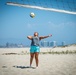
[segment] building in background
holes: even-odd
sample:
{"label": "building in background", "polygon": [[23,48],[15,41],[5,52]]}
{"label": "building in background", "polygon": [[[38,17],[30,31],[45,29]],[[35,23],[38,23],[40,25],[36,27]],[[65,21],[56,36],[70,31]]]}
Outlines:
{"label": "building in background", "polygon": [[5,47],[8,48],[21,48],[25,46],[21,43],[22,44],[18,44],[14,43],[16,44],[12,43],[9,43],[7,42]]}
{"label": "building in background", "polygon": [[65,46],[66,44],[64,40],[62,43],[62,46]]}
{"label": "building in background", "polygon": [[47,47],[47,41],[43,41],[43,46],[46,47]]}
{"label": "building in background", "polygon": [[56,47],[57,46],[57,42],[56,41],[52,41],[54,42],[51,42],[51,47]]}
{"label": "building in background", "polygon": [[57,46],[57,42],[55,41],[51,42],[53,41],[45,41],[41,42],[40,46],[43,47],[56,47]]}
{"label": "building in background", "polygon": [[52,47],[52,41],[49,41],[49,47]]}

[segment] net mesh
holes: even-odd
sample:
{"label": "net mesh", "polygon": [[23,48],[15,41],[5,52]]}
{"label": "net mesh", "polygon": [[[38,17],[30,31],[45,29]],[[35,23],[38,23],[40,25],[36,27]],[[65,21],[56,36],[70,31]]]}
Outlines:
{"label": "net mesh", "polygon": [[45,8],[52,8],[62,10],[73,12],[76,12],[76,0],[9,0],[6,2],[10,2],[19,4],[28,5],[37,6]]}

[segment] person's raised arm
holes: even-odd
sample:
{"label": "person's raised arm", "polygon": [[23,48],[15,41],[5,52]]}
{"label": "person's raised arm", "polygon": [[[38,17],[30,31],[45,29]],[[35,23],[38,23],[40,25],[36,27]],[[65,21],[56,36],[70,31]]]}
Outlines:
{"label": "person's raised arm", "polygon": [[32,36],[27,36],[28,39],[32,40]]}
{"label": "person's raised arm", "polygon": [[47,36],[40,36],[39,38],[40,40],[43,39],[53,36],[51,34]]}

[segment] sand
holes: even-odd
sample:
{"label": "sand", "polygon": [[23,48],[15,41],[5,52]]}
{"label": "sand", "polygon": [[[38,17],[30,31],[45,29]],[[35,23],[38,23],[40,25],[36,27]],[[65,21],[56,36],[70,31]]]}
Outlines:
{"label": "sand", "polygon": [[[35,60],[33,60],[32,68],[29,68],[29,63],[30,55],[26,53],[29,52],[29,48],[8,48],[10,49],[6,48],[0,48],[0,75],[76,75],[76,54],[40,54],[39,57],[39,67],[37,68],[35,68]],[[47,50],[46,51],[50,50],[50,48],[46,49],[48,48],[41,48],[41,51],[45,52],[43,51]],[[67,48],[70,50],[76,50],[76,46],[75,48],[69,47]],[[15,53],[19,53],[17,54],[7,54],[7,55],[3,53],[13,53],[11,52]],[[55,48],[55,50],[59,49],[59,51],[63,49],[64,48]],[[64,51],[66,49],[65,47]],[[24,54],[22,54],[23,52]],[[25,50],[25,53],[24,52]]]}

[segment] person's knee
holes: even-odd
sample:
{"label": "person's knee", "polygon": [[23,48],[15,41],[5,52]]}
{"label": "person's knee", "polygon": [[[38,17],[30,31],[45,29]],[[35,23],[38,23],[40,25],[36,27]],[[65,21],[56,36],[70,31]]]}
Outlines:
{"label": "person's knee", "polygon": [[38,59],[38,55],[35,55],[35,59]]}
{"label": "person's knee", "polygon": [[33,56],[35,55],[31,55],[31,58],[35,57]]}

